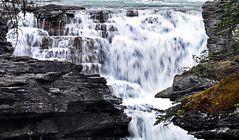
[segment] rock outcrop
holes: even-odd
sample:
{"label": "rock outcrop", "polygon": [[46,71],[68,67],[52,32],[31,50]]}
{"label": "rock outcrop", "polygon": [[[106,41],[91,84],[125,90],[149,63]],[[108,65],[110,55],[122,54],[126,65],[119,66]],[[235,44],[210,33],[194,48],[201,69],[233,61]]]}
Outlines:
{"label": "rock outcrop", "polygon": [[155,97],[160,98],[158,97],[165,98],[170,98],[170,100],[174,101],[181,98],[185,96],[191,95],[197,92],[202,91],[214,85],[217,81],[211,80],[210,79],[197,76],[189,74],[184,74],[186,75],[179,75],[175,76],[173,86],[163,91],[158,93]]}
{"label": "rock outcrop", "polygon": [[51,5],[42,6],[32,10],[34,14],[38,21],[38,23],[37,27],[45,30],[48,32],[50,36],[59,36],[64,35],[65,26],[68,21],[68,19],[74,17],[73,11],[78,10],[82,10],[86,9],[84,7],[72,6],[65,6],[55,5],[51,4]]}
{"label": "rock outcrop", "polygon": [[[221,21],[224,15],[225,5],[232,0],[227,1],[223,0],[219,0],[215,1],[210,1],[206,2],[203,6],[203,15],[205,26],[205,27],[207,34],[209,37],[207,45],[208,51],[209,49],[209,54],[212,53],[221,52],[219,51],[231,49],[233,47],[232,42],[233,44],[232,36],[232,32],[229,28],[217,29],[218,25]],[[239,5],[237,1],[234,1],[234,5],[238,7],[239,7]]]}
{"label": "rock outcrop", "polygon": [[123,106],[120,105],[121,100],[112,95],[109,89],[106,85],[106,80],[96,75],[85,75],[81,74],[82,66],[64,62],[39,61],[25,57],[17,57],[6,55],[2,55],[0,58],[0,127],[0,139],[27,139],[31,138],[36,139],[76,140],[81,139],[91,139],[95,140],[108,139],[119,139],[126,136],[128,132],[127,129],[130,119],[123,113]]}

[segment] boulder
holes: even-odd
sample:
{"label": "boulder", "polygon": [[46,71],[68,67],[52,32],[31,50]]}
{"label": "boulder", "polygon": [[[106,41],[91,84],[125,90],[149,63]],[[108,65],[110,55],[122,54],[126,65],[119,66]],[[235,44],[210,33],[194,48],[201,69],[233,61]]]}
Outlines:
{"label": "boulder", "polygon": [[170,98],[171,101],[174,101],[181,98],[185,96],[191,95],[209,88],[214,85],[217,81],[211,80],[207,78],[199,77],[194,75],[188,74],[184,74],[186,75],[176,75],[174,78],[173,86],[168,88],[167,89],[160,92],[154,97],[159,98]]}
{"label": "boulder", "polygon": [[170,98],[170,94],[172,93],[173,89],[174,88],[170,87],[160,92],[155,95],[155,98]]}
{"label": "boulder", "polygon": [[126,16],[129,17],[137,17],[138,15],[138,11],[133,10],[129,10],[126,12]]}

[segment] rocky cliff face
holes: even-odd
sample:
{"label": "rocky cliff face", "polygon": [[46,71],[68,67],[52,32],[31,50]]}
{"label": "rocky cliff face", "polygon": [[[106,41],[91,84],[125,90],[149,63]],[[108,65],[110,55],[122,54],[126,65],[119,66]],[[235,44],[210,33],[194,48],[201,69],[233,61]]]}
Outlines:
{"label": "rocky cliff face", "polygon": [[27,140],[25,139],[42,140],[104,140],[108,139],[113,140],[118,140],[127,136],[128,134],[128,124],[131,120],[123,112],[124,107],[120,105],[122,100],[112,95],[112,94],[106,84],[106,80],[98,75],[86,75],[82,74],[82,66],[66,62],[48,61],[41,61],[25,57],[19,57],[11,56],[12,46],[6,42],[5,35],[7,31],[6,22],[1,19],[0,24],[1,37],[0,44],[0,125],[0,139],[5,140]]}
{"label": "rocky cliff face", "polygon": [[[221,0],[217,0],[219,1],[210,1],[206,2],[203,6],[203,15],[205,26],[206,32],[209,37],[207,44],[207,47],[209,51],[209,55],[211,53],[221,52],[219,51],[231,49],[233,47],[232,42],[233,44],[232,34],[232,30],[231,32],[230,28],[216,29],[218,28],[218,24],[222,21],[224,15],[226,3],[227,5],[229,1]],[[237,7],[239,7],[239,6],[238,2],[234,1],[234,5]]]}
{"label": "rocky cliff face", "polygon": [[218,22],[220,22],[221,15],[223,11],[223,2],[219,1],[215,2],[209,2],[211,1],[207,2],[203,5],[203,15],[205,26],[205,27],[207,34],[209,37],[207,44],[207,49],[208,47],[209,52],[214,52],[223,50],[225,47],[229,47],[229,43],[230,41],[231,35],[228,29],[223,30],[221,33],[218,33],[215,29],[218,24]]}

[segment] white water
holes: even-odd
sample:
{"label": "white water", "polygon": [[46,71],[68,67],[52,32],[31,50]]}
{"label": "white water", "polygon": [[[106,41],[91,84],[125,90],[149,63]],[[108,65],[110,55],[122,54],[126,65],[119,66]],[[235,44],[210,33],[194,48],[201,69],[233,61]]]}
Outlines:
{"label": "white water", "polygon": [[[139,16],[135,17],[126,17],[126,10],[118,9],[107,9],[111,11],[110,17],[105,24],[107,29],[107,37],[101,37],[105,34],[95,28],[100,24],[92,20],[89,13],[92,10],[79,11],[75,13],[75,17],[70,23],[66,25],[64,37],[49,36],[47,32],[42,29],[36,29],[36,18],[31,14],[27,14],[27,19],[20,23],[19,40],[15,49],[14,54],[20,56],[28,56],[39,59],[46,60],[51,60],[70,61],[76,63],[84,63],[85,73],[97,73],[99,68],[101,75],[106,77],[109,85],[116,96],[123,98],[123,104],[128,108],[124,111],[132,118],[129,128],[131,135],[128,139],[133,140],[180,140],[195,139],[191,136],[187,135],[187,132],[171,124],[165,126],[161,124],[157,126],[153,126],[155,119],[155,113],[152,109],[156,108],[161,109],[166,109],[173,104],[167,99],[155,99],[154,95],[158,92],[172,85],[173,77],[180,72],[181,68],[186,67],[191,67],[194,63],[192,55],[198,54],[205,49],[207,36],[206,36],[203,23],[200,12],[189,11],[185,13],[172,10],[155,10],[151,9],[145,10],[138,10]],[[17,42],[14,30],[10,30],[8,34],[8,38],[13,44]],[[76,50],[72,51],[76,38],[80,39],[82,43],[80,51]],[[44,49],[42,47],[42,38],[49,38],[53,42]]]}

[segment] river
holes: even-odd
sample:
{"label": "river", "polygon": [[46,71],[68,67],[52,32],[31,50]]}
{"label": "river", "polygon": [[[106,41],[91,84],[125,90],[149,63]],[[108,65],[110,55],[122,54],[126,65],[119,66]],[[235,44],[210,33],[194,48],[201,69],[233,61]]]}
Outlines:
{"label": "river", "polygon": [[[47,32],[42,29],[36,29],[36,20],[32,13],[28,13],[25,19],[19,22],[21,32],[19,35],[19,42],[15,48],[14,55],[21,56],[28,56],[43,60],[49,60],[72,61],[71,57],[70,48],[72,47],[71,38],[81,37],[84,42],[82,46],[81,59],[74,62],[83,64],[85,74],[98,73],[107,79],[107,83],[115,95],[123,99],[123,105],[126,106],[125,113],[132,118],[129,128],[131,135],[128,139],[131,140],[193,140],[193,136],[187,134],[187,132],[172,124],[165,125],[164,122],[154,127],[155,117],[154,109],[166,109],[174,104],[167,99],[157,99],[153,96],[158,92],[168,87],[172,86],[174,76],[182,72],[182,68],[187,67],[192,67],[195,63],[192,57],[194,55],[199,55],[201,51],[206,49],[207,36],[205,33],[204,25],[201,13],[201,6],[205,0],[109,0],[60,0],[56,1],[51,1],[48,3],[55,3],[64,5],[69,4],[82,6],[86,7],[86,10],[77,11],[74,17],[65,27],[64,37],[51,37],[54,43],[47,49],[40,48],[42,41],[42,36],[49,36]],[[96,30],[98,23],[89,15],[90,11],[100,11],[98,10],[108,11],[107,16],[107,20],[103,22],[106,27],[106,33]],[[14,33],[11,29],[8,34],[8,40],[14,44]],[[126,16],[129,9],[137,16]],[[88,47],[93,42],[92,48]]]}

